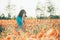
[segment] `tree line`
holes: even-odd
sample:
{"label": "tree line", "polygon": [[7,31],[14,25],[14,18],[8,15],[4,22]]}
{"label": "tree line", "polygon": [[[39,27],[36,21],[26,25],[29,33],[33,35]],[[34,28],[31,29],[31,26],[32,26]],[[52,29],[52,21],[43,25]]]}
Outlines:
{"label": "tree line", "polygon": [[1,15],[0,16],[0,21],[2,19],[6,20],[11,19],[16,19],[16,17],[15,16],[11,18],[11,15],[9,13],[7,17],[3,14]]}

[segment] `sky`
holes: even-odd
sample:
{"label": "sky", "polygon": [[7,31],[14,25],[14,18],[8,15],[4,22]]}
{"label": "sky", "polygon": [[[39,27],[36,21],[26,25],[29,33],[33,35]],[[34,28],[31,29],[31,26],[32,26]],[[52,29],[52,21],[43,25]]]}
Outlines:
{"label": "sky", "polygon": [[[10,3],[12,5],[11,8],[12,6],[11,13],[12,18],[15,14],[16,17],[19,13],[21,9],[25,9],[26,11],[27,16],[30,17],[36,17],[36,7],[38,2],[41,2],[41,4],[45,5],[46,1],[47,0],[10,0]],[[3,12],[4,13],[6,17],[8,15],[6,9],[7,4],[8,6],[8,2],[9,0],[0,0],[0,16]],[[56,14],[59,15],[60,15],[60,7],[59,3],[60,5],[60,0],[50,0],[55,7],[56,9]],[[44,14],[48,16],[49,15],[47,12]],[[15,6],[15,7],[14,8],[14,6]],[[16,10],[13,10],[14,9]]]}

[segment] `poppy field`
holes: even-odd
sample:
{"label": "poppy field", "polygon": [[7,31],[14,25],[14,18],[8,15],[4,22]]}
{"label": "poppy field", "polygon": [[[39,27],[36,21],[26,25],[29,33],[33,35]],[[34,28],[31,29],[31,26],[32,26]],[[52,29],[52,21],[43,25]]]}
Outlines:
{"label": "poppy field", "polygon": [[0,40],[60,40],[60,19],[39,19],[32,18],[28,19],[25,19],[24,23],[23,24],[23,32],[22,30],[16,31],[17,26],[18,28],[16,21],[17,20],[0,20],[0,25],[5,29],[1,32],[0,36]]}

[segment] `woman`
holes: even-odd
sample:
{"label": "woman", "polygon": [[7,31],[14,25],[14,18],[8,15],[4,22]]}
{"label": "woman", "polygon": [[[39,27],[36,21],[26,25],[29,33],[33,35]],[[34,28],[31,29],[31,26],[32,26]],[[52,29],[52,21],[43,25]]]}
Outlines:
{"label": "woman", "polygon": [[17,21],[18,26],[17,30],[22,30],[23,26],[23,22],[25,17],[26,17],[26,11],[23,9],[22,9],[19,14],[16,18],[16,23]]}

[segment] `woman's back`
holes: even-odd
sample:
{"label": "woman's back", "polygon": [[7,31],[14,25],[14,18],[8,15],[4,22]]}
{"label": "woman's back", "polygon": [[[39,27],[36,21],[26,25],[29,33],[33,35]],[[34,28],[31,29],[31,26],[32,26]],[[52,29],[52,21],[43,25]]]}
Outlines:
{"label": "woman's back", "polygon": [[22,19],[23,18],[18,16],[16,19],[18,26],[22,26],[23,22]]}

